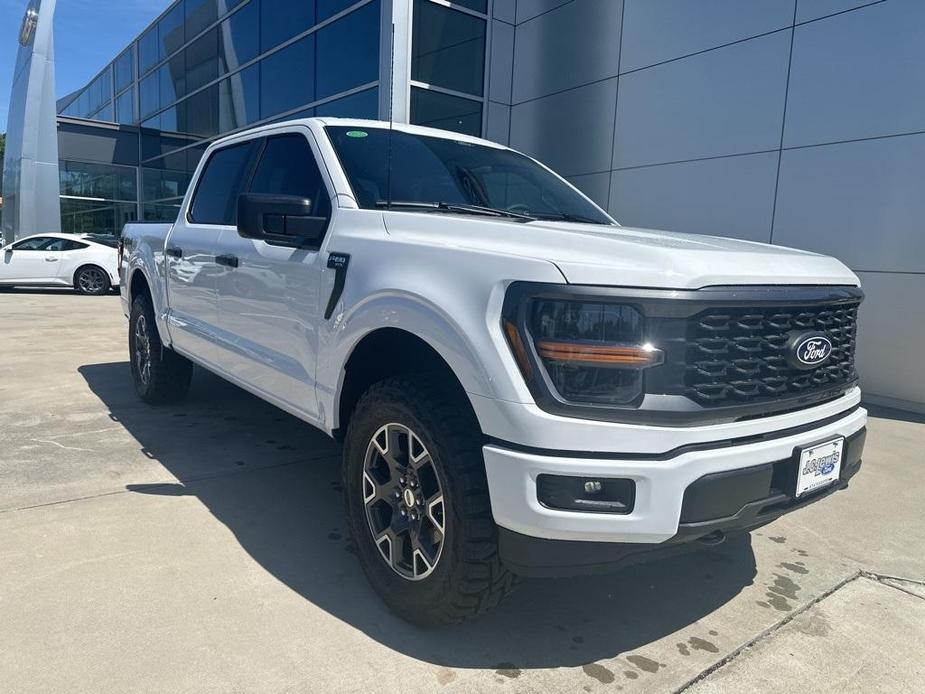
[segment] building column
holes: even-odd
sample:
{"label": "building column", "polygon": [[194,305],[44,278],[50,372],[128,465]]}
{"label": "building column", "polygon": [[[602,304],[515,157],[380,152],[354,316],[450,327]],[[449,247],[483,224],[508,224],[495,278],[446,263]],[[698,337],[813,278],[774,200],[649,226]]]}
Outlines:
{"label": "building column", "polygon": [[31,0],[27,7],[19,35],[19,47],[10,99],[3,183],[4,209],[2,227],[4,241],[8,243],[20,237],[41,232],[58,232],[61,227],[53,35],[53,21],[57,0]]}
{"label": "building column", "polygon": [[382,7],[380,39],[379,116],[381,120],[392,120],[398,123],[410,123],[411,42],[412,38],[412,0],[383,0]]}

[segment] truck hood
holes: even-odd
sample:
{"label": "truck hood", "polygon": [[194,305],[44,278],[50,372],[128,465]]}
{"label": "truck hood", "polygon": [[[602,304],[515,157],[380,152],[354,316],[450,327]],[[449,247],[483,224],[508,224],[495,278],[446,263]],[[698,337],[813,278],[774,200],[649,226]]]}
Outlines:
{"label": "truck hood", "polygon": [[458,215],[385,212],[384,219],[388,232],[397,239],[546,260],[555,264],[569,283],[651,288],[690,289],[721,285],[827,284],[838,285],[859,285],[858,278],[841,262],[831,257],[785,247],[720,237],[632,228],[539,221],[528,223]]}

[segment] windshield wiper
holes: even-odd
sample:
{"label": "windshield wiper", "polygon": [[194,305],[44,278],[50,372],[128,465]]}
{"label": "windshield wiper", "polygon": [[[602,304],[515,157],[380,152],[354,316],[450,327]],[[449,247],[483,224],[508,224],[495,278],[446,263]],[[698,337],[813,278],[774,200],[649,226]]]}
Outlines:
{"label": "windshield wiper", "polygon": [[610,223],[578,214],[562,212],[560,213],[534,214],[535,219],[543,220],[562,221],[580,223],[586,223],[600,225],[610,225]]}
{"label": "windshield wiper", "polygon": [[454,212],[483,215],[497,217],[504,217],[524,221],[535,221],[535,217],[502,209],[462,203],[399,201],[393,201],[377,200],[376,206],[382,208],[414,208],[439,212]]}

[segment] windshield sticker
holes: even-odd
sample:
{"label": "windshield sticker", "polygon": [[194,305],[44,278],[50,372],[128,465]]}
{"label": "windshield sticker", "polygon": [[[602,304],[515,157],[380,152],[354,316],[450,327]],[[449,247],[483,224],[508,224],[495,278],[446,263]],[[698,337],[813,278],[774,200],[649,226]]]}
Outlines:
{"label": "windshield sticker", "polygon": [[346,136],[353,138],[364,138],[368,136],[368,134],[366,131],[358,130],[351,130],[346,132]]}

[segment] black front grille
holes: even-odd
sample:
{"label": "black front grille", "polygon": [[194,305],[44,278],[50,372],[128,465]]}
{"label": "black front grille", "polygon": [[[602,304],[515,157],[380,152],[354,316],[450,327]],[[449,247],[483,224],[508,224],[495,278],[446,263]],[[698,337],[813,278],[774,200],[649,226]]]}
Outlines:
{"label": "black front grille", "polygon": [[[809,394],[856,381],[854,358],[858,301],[830,305],[741,308],[710,308],[688,319],[686,342],[684,393],[703,407],[727,406]],[[787,362],[786,344],[793,333],[822,330],[833,343],[832,355],[823,365],[808,371],[796,369]]]}

